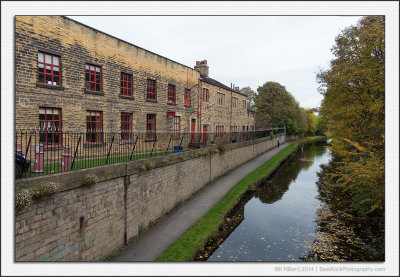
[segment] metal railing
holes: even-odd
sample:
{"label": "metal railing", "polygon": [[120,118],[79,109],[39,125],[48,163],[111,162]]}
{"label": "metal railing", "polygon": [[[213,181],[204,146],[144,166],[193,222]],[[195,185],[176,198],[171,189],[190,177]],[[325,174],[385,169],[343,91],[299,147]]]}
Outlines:
{"label": "metal railing", "polygon": [[15,173],[16,178],[27,178],[37,176],[46,175],[123,162],[139,159],[202,148],[245,141],[253,140],[284,132],[284,128],[273,128],[275,129],[246,132],[204,133],[182,133],[178,134],[168,133],[129,133],[120,131],[110,132],[101,131],[97,132],[89,131],[64,130],[56,132],[45,132],[38,130],[16,130],[15,141],[16,156]]}

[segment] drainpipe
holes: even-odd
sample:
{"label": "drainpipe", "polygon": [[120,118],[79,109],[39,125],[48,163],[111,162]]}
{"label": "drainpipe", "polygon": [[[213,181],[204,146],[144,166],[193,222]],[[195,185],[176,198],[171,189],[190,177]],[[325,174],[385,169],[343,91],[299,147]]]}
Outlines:
{"label": "drainpipe", "polygon": [[202,90],[202,80],[199,82],[201,82],[200,93],[200,106],[199,117],[199,121],[198,125],[199,125],[198,130],[200,133],[201,129],[201,125],[202,109],[202,99],[203,101],[202,95],[203,97]]}
{"label": "drainpipe", "polygon": [[232,132],[232,99],[233,101],[232,96],[232,91],[231,89],[231,93],[230,106],[230,132]]}

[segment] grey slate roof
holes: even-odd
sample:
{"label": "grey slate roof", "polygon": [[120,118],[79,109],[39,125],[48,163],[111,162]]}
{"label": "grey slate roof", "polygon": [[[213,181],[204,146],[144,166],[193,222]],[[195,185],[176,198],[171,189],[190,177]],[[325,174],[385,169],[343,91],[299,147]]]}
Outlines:
{"label": "grey slate roof", "polygon": [[206,76],[200,74],[200,80],[202,80],[209,83],[214,84],[223,88],[227,90],[232,91],[239,94],[244,95],[246,95],[238,91],[233,89],[223,84],[216,80]]}

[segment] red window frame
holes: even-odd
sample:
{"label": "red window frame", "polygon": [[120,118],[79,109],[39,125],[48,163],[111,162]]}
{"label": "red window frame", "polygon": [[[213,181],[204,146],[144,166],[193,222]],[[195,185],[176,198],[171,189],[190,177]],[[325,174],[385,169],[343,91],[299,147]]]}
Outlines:
{"label": "red window frame", "polygon": [[221,93],[218,93],[218,97],[217,101],[218,105],[225,105],[225,94]]}
{"label": "red window frame", "polygon": [[40,51],[38,53],[37,65],[38,67],[38,84],[42,84],[57,87],[61,87],[61,57],[59,56]]}
{"label": "red window frame", "polygon": [[100,111],[87,110],[86,117],[87,126],[86,139],[86,143],[91,144],[99,144],[103,142],[103,113],[104,112]]}
{"label": "red window frame", "polygon": [[146,139],[149,140],[155,140],[156,138],[156,114],[147,114],[146,127]]}
{"label": "red window frame", "polygon": [[235,108],[237,107],[238,99],[237,97],[232,97],[232,107]]}
{"label": "red window frame", "polygon": [[191,89],[185,89],[184,100],[185,105],[187,106],[191,106]]}
{"label": "red window frame", "polygon": [[[39,142],[42,143],[46,146],[57,146],[62,145],[62,110],[58,108],[39,107],[39,125],[40,135]],[[55,116],[58,115],[58,118]]]}
{"label": "red window frame", "polygon": [[128,73],[121,72],[121,82],[120,95],[122,96],[129,97],[133,97],[133,75]]}
{"label": "red window frame", "polygon": [[203,102],[208,102],[209,100],[209,89],[207,88],[203,88],[202,99]]}
{"label": "red window frame", "polygon": [[219,138],[223,136],[224,130],[224,126],[216,126],[216,137]]}
{"label": "red window frame", "polygon": [[85,67],[85,90],[90,92],[101,93],[102,91],[102,67],[91,64],[86,64]]}
{"label": "red window frame", "polygon": [[156,80],[148,79],[147,86],[147,100],[156,101],[157,99],[156,82]]}
{"label": "red window frame", "polygon": [[243,108],[246,109],[247,107],[246,100],[243,100]]}
{"label": "red window frame", "polygon": [[121,140],[124,141],[131,141],[133,138],[133,114],[131,113],[121,113]]}
{"label": "red window frame", "polygon": [[168,103],[172,103],[175,104],[176,102],[176,86],[171,84],[168,84]]}
{"label": "red window frame", "polygon": [[175,135],[179,135],[180,133],[180,117],[178,116],[174,116],[173,119],[173,134]]}

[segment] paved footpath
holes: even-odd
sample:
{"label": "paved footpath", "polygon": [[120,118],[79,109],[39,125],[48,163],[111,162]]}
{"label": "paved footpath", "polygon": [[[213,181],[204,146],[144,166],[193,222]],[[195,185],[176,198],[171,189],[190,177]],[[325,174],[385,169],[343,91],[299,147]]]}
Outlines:
{"label": "paved footpath", "polygon": [[243,164],[225,175],[218,178],[208,184],[201,189],[190,198],[166,215],[146,232],[138,237],[136,241],[126,246],[124,250],[117,256],[114,257],[109,261],[114,262],[153,261],[160,255],[188,229],[199,219],[209,211],[219,200],[223,198],[232,187],[247,175],[253,171],[281,150],[290,144],[290,142],[281,144],[279,148],[275,147],[253,159]]}

